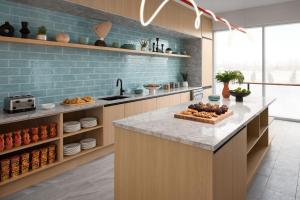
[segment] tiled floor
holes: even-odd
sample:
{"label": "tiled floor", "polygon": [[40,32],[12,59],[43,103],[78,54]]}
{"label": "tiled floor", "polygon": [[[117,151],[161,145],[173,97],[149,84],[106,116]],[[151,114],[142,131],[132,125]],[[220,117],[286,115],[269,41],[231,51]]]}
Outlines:
{"label": "tiled floor", "polygon": [[[276,134],[271,147],[249,189],[247,200],[300,200],[300,181],[299,177],[300,157],[300,123],[287,122],[281,121],[274,121],[269,131]],[[113,200],[113,155],[109,155],[99,160],[94,161],[79,168],[64,174],[12,195],[2,200],[86,200]]]}

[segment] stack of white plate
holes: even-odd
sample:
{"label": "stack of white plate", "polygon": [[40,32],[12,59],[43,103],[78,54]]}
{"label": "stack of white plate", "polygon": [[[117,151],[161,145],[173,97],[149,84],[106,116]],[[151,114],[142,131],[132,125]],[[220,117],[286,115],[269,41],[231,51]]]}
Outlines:
{"label": "stack of white plate", "polygon": [[69,132],[67,133],[79,131],[81,128],[81,123],[77,121],[68,121],[70,122],[65,122],[63,125],[64,132]]}
{"label": "stack of white plate", "polygon": [[95,147],[96,147],[96,139],[92,138],[88,138],[84,139],[80,141],[81,147],[83,150],[91,149]]}
{"label": "stack of white plate", "polygon": [[97,126],[97,118],[91,117],[86,117],[88,118],[84,118],[80,119],[81,127],[84,128],[89,128]]}
{"label": "stack of white plate", "polygon": [[79,143],[71,143],[63,146],[64,155],[68,156],[73,155],[74,155],[81,152],[81,144]]}

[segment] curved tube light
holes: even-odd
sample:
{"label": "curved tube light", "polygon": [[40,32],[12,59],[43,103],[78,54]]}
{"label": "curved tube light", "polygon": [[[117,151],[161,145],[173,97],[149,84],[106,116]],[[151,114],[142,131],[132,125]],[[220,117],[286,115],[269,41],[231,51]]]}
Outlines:
{"label": "curved tube light", "polygon": [[216,22],[219,21],[219,20],[213,12],[209,10],[204,10],[211,15]]}
{"label": "curved tube light", "polygon": [[223,18],[220,19],[227,25],[227,26],[230,32],[231,30],[232,32],[232,28],[228,20],[227,20]]}
{"label": "curved tube light", "polygon": [[[149,18],[147,22],[145,22],[144,15],[144,11],[146,0],[141,0],[140,13],[140,21],[143,26],[148,26],[154,19],[162,9],[170,0],[164,0],[160,5],[155,11],[151,17]],[[190,2],[193,6],[195,10],[196,14],[195,24],[194,25],[196,29],[199,29],[201,24],[201,16],[203,13],[202,11],[200,12],[197,5],[194,1],[195,0],[189,0]]]}

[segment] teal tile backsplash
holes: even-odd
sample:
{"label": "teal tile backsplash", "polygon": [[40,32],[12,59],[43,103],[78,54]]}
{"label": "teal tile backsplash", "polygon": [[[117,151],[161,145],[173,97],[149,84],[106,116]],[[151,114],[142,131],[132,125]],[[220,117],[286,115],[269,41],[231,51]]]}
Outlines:
{"label": "teal tile backsplash", "polygon": [[[1,105],[4,97],[12,95],[31,94],[37,97],[39,103],[56,102],[62,101],[66,97],[82,95],[90,95],[95,96],[110,95],[119,91],[115,86],[117,78],[122,78],[124,83],[125,88],[130,89],[151,82],[159,83],[178,80],[181,68],[185,63],[184,59],[130,55],[91,50],[41,46],[9,43],[0,43],[0,101]],[[77,42],[80,36],[88,36],[92,45],[97,38],[92,30],[92,26],[99,22],[93,20],[54,11],[33,7],[4,0],[0,0],[0,24],[9,21],[15,28],[15,34],[20,37],[19,33],[21,21],[28,21],[31,32],[30,38],[34,38],[37,27],[44,25],[48,30],[48,39],[54,40],[56,33],[63,32],[70,34],[71,38],[71,42]],[[121,26],[114,25],[106,40],[107,43],[118,42],[120,45],[124,43],[135,43],[139,47],[139,39],[153,39],[158,36],[167,47],[180,51],[182,46],[182,40],[175,38],[171,38],[166,35],[157,35],[153,33]]]}

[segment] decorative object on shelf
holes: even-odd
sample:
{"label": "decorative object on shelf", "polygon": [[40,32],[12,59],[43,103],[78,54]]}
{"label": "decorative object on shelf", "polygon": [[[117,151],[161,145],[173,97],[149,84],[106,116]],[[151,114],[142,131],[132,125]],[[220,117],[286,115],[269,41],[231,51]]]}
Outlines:
{"label": "decorative object on shelf", "polygon": [[159,52],[159,38],[156,38],[156,52]]}
{"label": "decorative object on shelf", "polygon": [[80,36],[78,40],[78,43],[86,45],[90,44],[89,43],[89,37],[84,36]]}
{"label": "decorative object on shelf", "polygon": [[31,153],[31,169],[34,170],[38,169],[40,166],[40,150],[33,150]]}
{"label": "decorative object on shelf", "polygon": [[21,37],[24,38],[28,38],[29,34],[30,34],[30,30],[28,28],[28,22],[21,22],[21,27],[23,28],[20,29]]}
{"label": "decorative object on shelf", "polygon": [[140,40],[139,42],[141,46],[141,51],[146,51],[148,45],[148,41],[146,40]]}
{"label": "decorative object on shelf", "polygon": [[149,94],[151,95],[155,95],[157,90],[162,86],[158,84],[145,84],[144,87],[149,90]]}
{"label": "decorative object on shelf", "polygon": [[48,126],[46,125],[41,125],[40,128],[41,128],[40,137],[41,140],[46,140],[48,137]]}
{"label": "decorative object on shelf", "polygon": [[36,39],[41,40],[45,40],[46,42],[47,38],[47,30],[45,26],[40,26],[37,31],[37,35]]}
{"label": "decorative object on shelf", "polygon": [[223,82],[224,84],[223,90],[222,91],[222,95],[224,98],[228,98],[230,97],[229,84],[230,81],[239,81],[237,82],[242,83],[244,80],[244,75],[239,71],[225,71],[222,73],[217,73],[216,78],[218,82]]}
{"label": "decorative object on shelf", "polygon": [[186,72],[181,72],[182,80],[183,78],[182,86],[187,88],[188,86],[188,73]]}
{"label": "decorative object on shelf", "polygon": [[91,128],[97,126],[97,118],[93,117],[88,117],[80,119],[80,123],[82,128]]}
{"label": "decorative object on shelf", "polygon": [[165,52],[166,53],[172,54],[172,49],[171,48],[167,48]]}
{"label": "decorative object on shelf", "polygon": [[51,164],[55,162],[56,158],[56,146],[54,145],[50,145],[48,148],[48,163]]}
{"label": "decorative object on shelf", "polygon": [[124,44],[120,47],[124,49],[136,50],[136,45],[134,44]]}
{"label": "decorative object on shelf", "polygon": [[155,43],[152,43],[152,52],[155,52]]}
{"label": "decorative object on shelf", "polygon": [[20,156],[16,155],[16,156],[11,157],[11,176],[12,178],[17,177],[20,173]]}
{"label": "decorative object on shelf", "polygon": [[81,125],[79,121],[68,121],[70,122],[66,122],[63,124],[63,128],[64,132],[69,133],[79,131],[81,129]]}
{"label": "decorative object on shelf", "polygon": [[95,42],[96,47],[97,46],[102,46],[106,47],[107,46],[105,42],[104,41],[105,38],[110,31],[112,27],[112,23],[107,21],[107,22],[102,23],[98,24],[93,27],[94,31],[99,38],[100,39]]}
{"label": "decorative object on shelf", "polygon": [[251,94],[251,92],[250,91],[246,89],[241,89],[243,88],[239,87],[238,88],[234,90],[230,90],[230,94],[235,97],[236,97],[236,102],[243,102],[243,98]]}
{"label": "decorative object on shelf", "polygon": [[63,152],[65,156],[69,156],[74,155],[81,152],[81,144],[79,143],[69,143],[71,144],[67,144],[63,146]]}
{"label": "decorative object on shelf", "polygon": [[23,129],[22,133],[23,131],[23,144],[26,145],[30,144],[31,142],[29,131],[29,129],[28,128],[24,129]]}
{"label": "decorative object on shelf", "polygon": [[87,138],[85,139],[84,139],[80,141],[81,147],[82,150],[86,150],[91,149],[95,147],[96,147],[96,139],[92,138]]}
{"label": "decorative object on shelf", "polygon": [[65,43],[69,43],[70,39],[70,38],[69,34],[65,33],[58,33],[56,36],[56,41],[59,42]]}
{"label": "decorative object on shelf", "polygon": [[5,22],[4,24],[0,26],[0,35],[3,36],[10,37],[14,37],[14,27],[12,25],[11,26],[9,22]]}
{"label": "decorative object on shelf", "polygon": [[39,141],[39,128],[38,127],[35,127],[31,128],[31,133],[32,135],[31,140],[34,144],[35,143]]}
{"label": "decorative object on shelf", "polygon": [[24,174],[28,172],[29,170],[30,162],[29,157],[30,159],[30,154],[28,153],[24,153],[22,154],[21,155],[21,174]]}
{"label": "decorative object on shelf", "polygon": [[143,94],[144,90],[141,88],[138,88],[134,89],[134,94]]}
{"label": "decorative object on shelf", "polygon": [[12,149],[13,147],[13,142],[12,133],[10,132],[8,133],[6,133],[5,136],[5,149],[8,150]]}
{"label": "decorative object on shelf", "polygon": [[17,147],[21,146],[22,145],[22,141],[21,132],[20,130],[15,130],[14,133],[14,146]]}
{"label": "decorative object on shelf", "polygon": [[208,98],[210,101],[219,101],[220,100],[220,96],[218,95],[209,95]]}
{"label": "decorative object on shelf", "polygon": [[120,48],[120,44],[117,42],[113,42],[112,45],[113,48]]}
{"label": "decorative object on shelf", "polygon": [[0,161],[0,181],[2,182],[8,180],[10,176],[10,159],[4,159]]}
{"label": "decorative object on shelf", "polygon": [[52,138],[56,137],[57,135],[57,124],[55,123],[51,123],[50,126],[50,132],[49,137]]}
{"label": "decorative object on shelf", "polygon": [[41,104],[41,108],[45,110],[50,110],[54,108],[55,108],[55,104],[53,103],[48,103],[46,104]]}
{"label": "decorative object on shelf", "polygon": [[42,148],[40,150],[40,166],[42,167],[47,165],[48,161],[48,148],[46,147]]}
{"label": "decorative object on shelf", "polygon": [[185,51],[181,51],[180,54],[183,55],[187,55],[187,52]]}
{"label": "decorative object on shelf", "polygon": [[170,89],[174,89],[175,87],[175,83],[174,82],[170,82]]}
{"label": "decorative object on shelf", "polygon": [[4,134],[0,134],[0,152],[4,151],[5,147],[5,143]]}
{"label": "decorative object on shelf", "polygon": [[170,90],[171,88],[170,87],[170,83],[167,83],[163,84],[163,89],[166,90]]}
{"label": "decorative object on shelf", "polygon": [[164,51],[164,44],[161,44],[161,53],[165,52]]}

